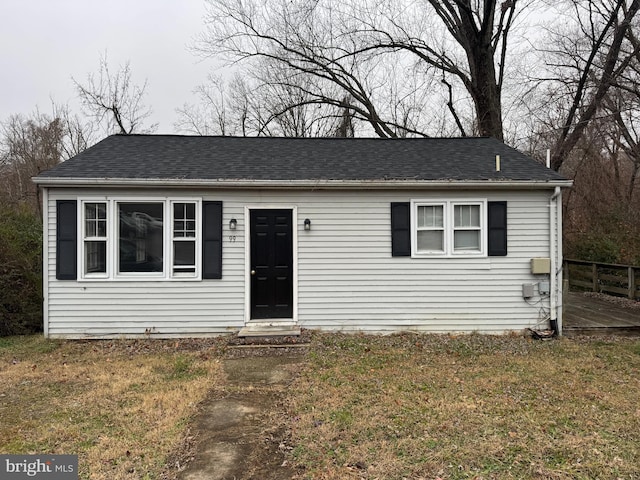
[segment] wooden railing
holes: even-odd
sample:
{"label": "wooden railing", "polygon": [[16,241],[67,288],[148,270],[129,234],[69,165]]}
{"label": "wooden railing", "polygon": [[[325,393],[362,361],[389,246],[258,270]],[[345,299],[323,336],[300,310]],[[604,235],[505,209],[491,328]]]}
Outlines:
{"label": "wooden railing", "polygon": [[574,288],[596,292],[625,296],[631,299],[635,299],[640,298],[640,286],[637,281],[640,276],[640,266],[636,266],[601,263],[577,260],[567,259],[564,262],[564,278],[569,284],[569,288]]}

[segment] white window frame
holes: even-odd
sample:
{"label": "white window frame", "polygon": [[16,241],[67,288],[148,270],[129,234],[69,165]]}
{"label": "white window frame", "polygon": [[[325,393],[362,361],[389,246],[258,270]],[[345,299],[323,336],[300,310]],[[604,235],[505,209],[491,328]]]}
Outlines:
{"label": "white window frame", "polygon": [[[198,281],[202,279],[202,197],[158,197],[110,196],[92,197],[86,197],[78,198],[78,230],[79,234],[78,249],[78,281],[134,281],[138,280],[155,281]],[[163,254],[163,267],[161,272],[119,272],[119,249],[120,245],[119,218],[119,205],[123,203],[157,203],[162,204],[163,212],[163,230],[162,234]],[[196,229],[195,244],[195,272],[180,272],[174,271],[173,230],[173,206],[177,203],[190,203],[195,204]],[[106,273],[85,273],[85,241],[88,240],[85,233],[85,207],[86,203],[106,203],[107,225],[106,249],[107,253],[106,266]]]}
{"label": "white window frame", "polygon": [[[170,225],[168,226],[170,239],[169,244],[169,253],[170,263],[169,268],[171,277],[176,278],[194,278],[200,276],[202,254],[201,241],[202,234],[201,207],[201,202],[191,199],[171,199],[169,202],[169,217]],[[176,237],[174,227],[175,215],[174,206],[177,204],[194,204],[195,209],[194,213],[195,217],[195,237]],[[175,242],[190,242],[194,243],[195,252],[194,259],[194,272],[188,272],[176,270],[174,246]]]}
{"label": "white window frame", "polygon": [[[417,258],[474,258],[487,256],[487,199],[453,199],[447,200],[425,199],[411,200],[411,227],[412,257]],[[443,251],[418,251],[418,208],[424,206],[442,206],[443,210],[444,230]],[[467,228],[455,228],[455,206],[464,205],[479,206],[480,210],[479,216],[480,220],[480,228],[471,228],[468,230],[479,230],[479,250],[454,250],[454,234],[456,230],[467,230]]]}
{"label": "white window frame", "polygon": [[[420,252],[420,255],[439,256],[444,255],[447,249],[447,211],[446,202],[432,202],[426,203],[422,203],[416,203],[415,207],[412,210],[412,225],[414,226],[412,229],[412,237],[415,237],[415,244],[412,248],[412,251],[418,252],[418,232],[423,231],[442,231],[443,239],[443,250],[428,250]],[[443,227],[441,228],[425,227],[419,228],[418,211],[419,207],[442,207],[443,213]]]}
{"label": "white window frame", "polygon": [[[78,278],[95,279],[105,279],[110,277],[110,264],[109,260],[110,256],[109,247],[111,235],[111,214],[108,200],[104,197],[99,198],[85,199],[78,201],[78,216],[79,222],[78,231],[80,233],[77,264],[80,271]],[[86,229],[86,218],[85,216],[87,204],[104,204],[106,213],[106,232],[104,237],[88,237]],[[86,272],[86,242],[105,242],[106,246],[106,253],[105,272]]]}
{"label": "white window frame", "polygon": [[[168,257],[167,252],[167,199],[157,198],[129,198],[125,199],[117,198],[112,201],[113,214],[112,216],[114,224],[113,227],[112,256],[114,277],[120,279],[162,279],[167,278],[168,269],[167,264]],[[162,246],[163,250],[162,261],[162,271],[158,272],[120,272],[120,223],[120,216],[119,205],[128,203],[151,204],[162,205],[162,217],[163,221],[162,230]]]}

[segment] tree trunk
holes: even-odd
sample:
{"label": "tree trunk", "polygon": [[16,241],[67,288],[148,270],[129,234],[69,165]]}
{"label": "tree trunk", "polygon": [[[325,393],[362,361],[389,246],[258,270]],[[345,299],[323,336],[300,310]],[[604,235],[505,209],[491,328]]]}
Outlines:
{"label": "tree trunk", "polygon": [[492,42],[494,23],[494,15],[496,0],[485,2],[482,21],[477,25],[468,0],[465,8],[459,6],[461,37],[459,41],[466,53],[469,67],[469,79],[464,83],[471,82],[465,86],[473,97],[476,114],[478,134],[482,136],[489,136],[503,141],[503,132],[501,102],[501,89],[497,80],[495,64],[495,48]]}
{"label": "tree trunk", "polygon": [[477,61],[475,67],[476,72],[472,76],[472,85],[471,94],[473,95],[478,125],[477,126],[479,135],[493,137],[499,140],[503,141],[503,128],[501,112],[501,96],[496,82],[495,71],[493,63],[493,56],[487,52],[482,52],[483,54],[475,58]]}

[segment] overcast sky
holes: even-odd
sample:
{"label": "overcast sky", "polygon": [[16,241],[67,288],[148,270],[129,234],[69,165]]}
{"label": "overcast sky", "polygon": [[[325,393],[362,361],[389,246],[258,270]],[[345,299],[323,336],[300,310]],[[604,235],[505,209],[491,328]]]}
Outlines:
{"label": "overcast sky", "polygon": [[134,82],[138,84],[148,81],[146,103],[154,112],[150,123],[159,123],[157,133],[174,133],[175,109],[187,102],[194,102],[192,91],[216,65],[213,61],[203,61],[188,50],[196,35],[203,30],[204,0],[112,0],[108,1],[86,0],[0,0],[0,121],[4,121],[12,114],[30,114],[37,107],[44,113],[50,113],[51,98],[57,103],[68,103],[75,111],[78,107],[71,76],[82,83],[90,72],[98,72],[100,56],[106,53],[112,71],[129,60]]}

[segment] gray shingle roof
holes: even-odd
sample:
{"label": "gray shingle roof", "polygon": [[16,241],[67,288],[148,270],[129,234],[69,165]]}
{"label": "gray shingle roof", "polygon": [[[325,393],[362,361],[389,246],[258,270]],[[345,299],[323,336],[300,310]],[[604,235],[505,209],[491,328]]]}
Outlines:
{"label": "gray shingle roof", "polygon": [[[107,138],[73,158],[39,175],[37,181],[64,179],[197,180],[292,181],[316,180],[323,181],[509,181],[563,182],[563,177],[516,150],[492,138],[449,138],[393,139],[362,138],[350,139],[328,138],[217,137],[162,135],[114,135]],[[501,170],[496,172],[496,154],[501,156]]]}

